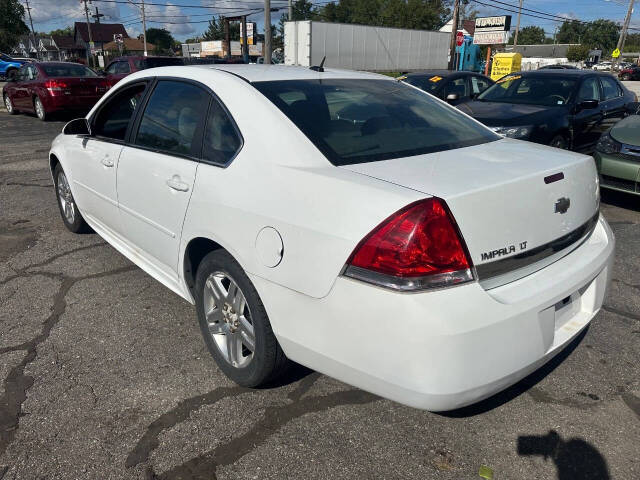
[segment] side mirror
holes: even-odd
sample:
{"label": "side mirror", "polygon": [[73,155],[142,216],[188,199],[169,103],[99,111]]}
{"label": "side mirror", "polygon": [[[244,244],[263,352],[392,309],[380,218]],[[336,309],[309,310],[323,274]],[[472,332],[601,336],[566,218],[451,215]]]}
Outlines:
{"label": "side mirror", "polygon": [[640,102],[631,102],[625,105],[625,109],[628,114],[639,114],[640,112]]}
{"label": "side mirror", "polygon": [[62,133],[65,135],[91,136],[89,124],[86,118],[79,118],[71,121],[66,124],[63,129]]}
{"label": "side mirror", "polygon": [[456,101],[459,99],[459,95],[454,93],[452,93],[447,95],[446,100],[447,102]]}
{"label": "side mirror", "polygon": [[578,109],[580,110],[584,110],[597,108],[599,104],[599,100],[584,100],[578,104]]}

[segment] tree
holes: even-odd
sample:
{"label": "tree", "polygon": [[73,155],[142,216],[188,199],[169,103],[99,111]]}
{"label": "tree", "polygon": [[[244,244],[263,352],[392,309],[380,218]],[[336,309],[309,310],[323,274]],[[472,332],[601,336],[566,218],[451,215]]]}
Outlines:
{"label": "tree", "polygon": [[[214,16],[209,22],[208,29],[203,33],[202,40],[208,41],[213,40],[224,40],[224,19],[221,15],[216,19]],[[230,25],[230,39],[233,41],[239,41],[240,37],[240,22],[232,22]]]}
{"label": "tree", "polygon": [[[540,27],[536,26],[527,26],[519,30],[518,37],[518,45],[533,45],[544,44],[546,38],[544,29]],[[510,40],[510,44],[513,44],[514,36]]]}
{"label": "tree", "polygon": [[155,47],[154,53],[167,53],[171,52],[171,48],[175,42],[175,40],[172,36],[169,31],[163,28],[150,28],[146,30],[147,42],[153,44]]}
{"label": "tree", "polygon": [[69,26],[66,27],[62,29],[58,29],[50,31],[47,35],[71,36],[73,36],[74,32],[74,31],[73,27]]}
{"label": "tree", "polygon": [[586,45],[571,45],[567,51],[567,59],[571,62],[578,62],[583,61],[588,59],[589,55],[590,48]]}
{"label": "tree", "polygon": [[572,43],[574,44],[581,43],[583,35],[584,35],[587,28],[587,25],[578,21],[572,20],[567,21],[563,22],[556,35],[556,39],[557,43],[568,44]]}
{"label": "tree", "polygon": [[592,48],[598,48],[604,51],[612,51],[616,46],[619,34],[620,28],[616,23],[610,20],[602,19],[598,19],[591,22],[583,23],[573,20],[563,22],[556,36],[557,43],[567,43],[582,44]]}
{"label": "tree", "polygon": [[20,36],[28,33],[30,31],[24,21],[25,10],[18,0],[0,0],[0,51],[8,52],[17,44]]}

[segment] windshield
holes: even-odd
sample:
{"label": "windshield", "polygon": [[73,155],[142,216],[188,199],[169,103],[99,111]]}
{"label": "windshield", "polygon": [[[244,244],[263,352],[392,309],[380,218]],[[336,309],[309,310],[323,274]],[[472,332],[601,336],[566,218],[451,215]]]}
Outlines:
{"label": "windshield", "polygon": [[490,142],[501,138],[481,125],[429,95],[397,81],[385,80],[341,80],[300,80],[257,82],[252,84],[275,104],[316,146],[335,165],[341,165],[376,161],[442,151]]}
{"label": "windshield", "polygon": [[556,106],[565,105],[570,102],[572,93],[575,89],[577,82],[575,78],[546,75],[524,77],[518,74],[503,77],[494,85],[479,95],[477,99],[481,101],[501,102],[547,106]]}
{"label": "windshield", "polygon": [[56,64],[52,65],[40,65],[47,77],[96,77],[97,75],[94,71],[87,67],[81,65],[67,64]]}

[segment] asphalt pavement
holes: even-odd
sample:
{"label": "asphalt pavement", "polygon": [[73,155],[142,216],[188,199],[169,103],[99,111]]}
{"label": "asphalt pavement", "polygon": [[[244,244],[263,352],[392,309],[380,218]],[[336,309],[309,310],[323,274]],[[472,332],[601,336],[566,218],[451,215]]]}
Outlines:
{"label": "asphalt pavement", "polygon": [[0,109],[0,423],[0,479],[385,479],[475,479],[487,467],[496,479],[640,479],[640,197],[604,194],[602,209],[618,238],[614,279],[604,307],[587,331],[555,360],[510,389],[475,406],[447,414],[436,414],[405,407],[303,368],[295,369],[285,380],[268,388],[253,391],[235,386],[220,373],[204,347],[193,307],[138,269],[95,234],[73,235],[65,229],[59,215],[47,163],[49,144],[65,123],[60,120],[43,123],[28,115],[10,116]]}

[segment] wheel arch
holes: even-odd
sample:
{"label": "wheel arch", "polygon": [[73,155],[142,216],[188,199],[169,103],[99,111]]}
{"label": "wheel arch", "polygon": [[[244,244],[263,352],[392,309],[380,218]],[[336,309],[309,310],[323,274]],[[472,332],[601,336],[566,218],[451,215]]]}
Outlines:
{"label": "wheel arch", "polygon": [[53,174],[56,167],[56,165],[60,163],[60,161],[57,156],[53,153],[52,152],[49,156],[49,162],[50,172],[53,178]]}
{"label": "wheel arch", "polygon": [[183,276],[186,287],[193,298],[195,298],[195,283],[198,267],[206,255],[215,250],[226,250],[218,243],[206,237],[197,237],[190,239],[184,251],[183,266]]}

